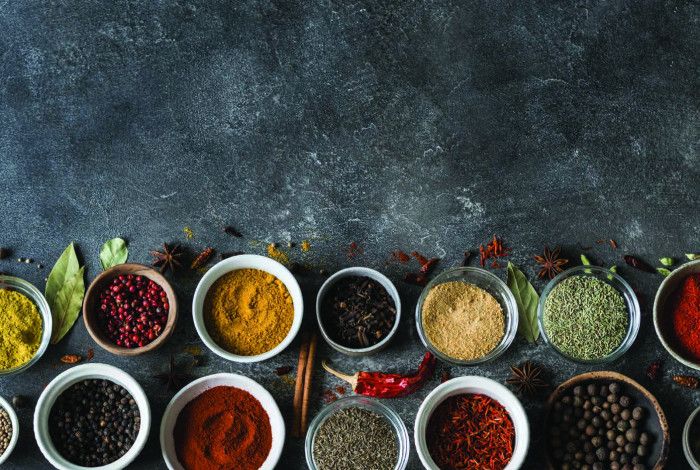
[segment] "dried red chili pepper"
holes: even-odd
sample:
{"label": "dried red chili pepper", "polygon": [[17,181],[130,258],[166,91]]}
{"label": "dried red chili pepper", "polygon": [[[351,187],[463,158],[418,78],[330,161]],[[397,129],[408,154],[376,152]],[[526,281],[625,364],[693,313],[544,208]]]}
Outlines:
{"label": "dried red chili pepper", "polygon": [[401,263],[404,264],[410,261],[410,256],[406,253],[400,250],[396,250],[392,252],[392,257]]}
{"label": "dried red chili pepper", "polygon": [[653,362],[647,367],[646,374],[651,380],[656,380],[658,379],[662,364],[662,360],[657,360]]}
{"label": "dried red chili pepper", "polygon": [[202,252],[198,254],[192,262],[190,268],[194,270],[201,268],[206,264],[214,253],[214,249],[210,247],[206,247]]}
{"label": "dried red chili pepper", "polygon": [[[502,239],[494,235],[492,239],[484,247],[483,243],[479,248],[480,260],[480,265],[484,268],[486,265],[486,261],[492,258],[501,258],[510,255],[510,249],[505,244]],[[500,265],[495,259],[491,267],[500,267]]]}
{"label": "dried red chili pepper", "polygon": [[646,262],[634,256],[630,255],[625,255],[624,260],[628,265],[645,272],[656,273],[656,270]]}
{"label": "dried red chili pepper", "polygon": [[352,375],[345,374],[337,371],[331,368],[325,360],[322,364],[324,369],[339,378],[348,382],[355,393],[362,395],[380,398],[395,398],[411,394],[420,388],[422,384],[432,377],[437,362],[435,357],[432,353],[427,352],[415,373],[407,375],[360,371]]}
{"label": "dried red chili pepper", "polygon": [[696,377],[684,375],[676,375],[672,377],[673,381],[682,386],[687,388],[694,389],[698,389],[700,386],[700,380]]}

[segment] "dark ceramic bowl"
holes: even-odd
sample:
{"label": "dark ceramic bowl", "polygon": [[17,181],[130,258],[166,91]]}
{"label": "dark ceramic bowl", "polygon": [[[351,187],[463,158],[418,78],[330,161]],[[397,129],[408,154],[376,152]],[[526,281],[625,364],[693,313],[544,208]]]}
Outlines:
{"label": "dark ceramic bowl", "polygon": [[[670,448],[670,434],[668,424],[664,413],[655,397],[637,382],[627,376],[611,371],[601,371],[581,374],[566,381],[557,387],[548,399],[546,409],[545,430],[549,429],[551,421],[551,411],[555,402],[561,395],[579,385],[593,383],[608,383],[614,381],[623,385],[625,394],[631,398],[636,406],[642,407],[645,411],[647,417],[645,423],[649,432],[654,438],[648,460],[653,463],[652,470],[660,470],[664,468],[667,460]],[[547,464],[549,469],[555,469],[548,444],[547,445]]]}

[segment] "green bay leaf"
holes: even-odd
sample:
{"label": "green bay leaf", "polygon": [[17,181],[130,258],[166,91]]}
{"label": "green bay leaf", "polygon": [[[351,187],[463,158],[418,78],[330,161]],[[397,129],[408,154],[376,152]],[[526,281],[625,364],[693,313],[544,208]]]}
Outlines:
{"label": "green bay leaf", "polygon": [[116,265],[125,263],[128,257],[128,249],[125,240],[117,237],[107,241],[102,245],[99,256],[103,270],[106,270]]}
{"label": "green bay leaf", "polygon": [[514,296],[518,307],[519,317],[518,331],[529,343],[536,343],[540,333],[537,318],[537,308],[539,300],[539,296],[534,288],[521,271],[509,261],[507,268],[507,284]]}
{"label": "green bay leaf", "polygon": [[52,344],[55,344],[61,340],[74,324],[79,315],[82,305],[85,293],[84,274],[84,267],[81,267],[75,275],[64,283],[57,295],[53,306],[52,307],[52,312],[57,320],[54,324],[52,339]]}
{"label": "green bay leaf", "polygon": [[57,332],[58,325],[62,323],[62,319],[58,315],[59,309],[57,303],[58,294],[66,283],[68,281],[74,278],[80,269],[74,243],[71,243],[63,252],[54,265],[47,279],[45,291],[45,297],[51,309],[53,327],[52,340]]}

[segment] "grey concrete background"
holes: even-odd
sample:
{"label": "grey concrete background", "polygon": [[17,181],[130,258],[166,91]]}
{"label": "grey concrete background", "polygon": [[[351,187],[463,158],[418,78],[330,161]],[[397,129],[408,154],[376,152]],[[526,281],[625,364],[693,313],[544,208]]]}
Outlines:
{"label": "grey concrete background", "polygon": [[[512,258],[532,279],[536,271],[531,258],[546,244],[563,246],[572,260],[588,245],[590,257],[607,265],[620,262],[623,253],[635,253],[650,261],[700,250],[699,187],[700,115],[699,84],[700,14],[697,1],[639,2],[392,1],[70,1],[0,0],[0,198],[0,245],[45,264],[45,269],[4,260],[0,270],[28,279],[42,289],[50,267],[67,244],[76,241],[90,281],[99,272],[98,251],[102,242],[117,235],[128,238],[132,261],[149,263],[148,251],[165,241],[182,242],[194,252],[204,246],[263,254],[264,243],[311,240],[310,252],[292,251],[292,260],[311,264],[316,271],[301,277],[310,325],[322,267],[329,272],[354,264],[378,268],[391,277],[400,289],[405,309],[398,336],[388,350],[369,359],[345,358],[322,346],[320,354],[346,369],[412,370],[424,352],[415,330],[413,309],[420,290],[400,281],[408,268],[388,261],[392,249],[415,250],[442,258],[440,270],[460,262],[464,250],[473,250],[496,232],[514,248]],[[683,421],[700,402],[700,394],[673,386],[670,374],[691,372],[668,357],[655,336],[651,320],[651,300],[662,277],[621,268],[622,275],[642,294],[643,324],[636,344],[613,368],[638,380],[658,396],[672,425],[671,469],[686,468],[679,441]],[[183,344],[200,345],[188,309],[199,275],[184,272],[173,278],[183,308],[175,336],[158,352],[134,359],[120,359],[96,348],[94,360],[114,364],[133,374],[149,393],[155,420],[148,446],[132,468],[163,468],[157,437],[161,414],[172,395],[151,376],[162,371],[170,352],[184,362]],[[58,358],[95,347],[80,319],[68,336],[28,372],[0,380],[0,394],[7,398],[20,392],[36,400],[46,383],[67,367]],[[504,381],[509,366],[529,358],[544,365],[554,385],[577,373],[598,369],[562,361],[541,342],[533,347],[518,339],[503,357],[480,368],[452,368],[452,375],[477,374]],[[254,377],[272,392],[289,419],[293,389],[273,372],[277,366],[296,364],[297,342],[274,360],[248,366],[228,363],[209,355],[196,376],[227,370]],[[47,468],[32,436],[32,407],[20,410],[21,442],[6,466],[12,469]],[[541,402],[525,400],[536,438],[530,449],[528,468],[541,468]],[[421,399],[439,383],[437,378],[413,396],[391,402],[410,428]],[[282,468],[304,468],[303,442],[287,439]],[[643,376],[647,363],[658,358],[666,360],[664,379],[654,384]],[[321,390],[339,384],[318,371],[314,412],[321,406]],[[223,224],[236,225],[246,237],[239,241],[221,233]],[[349,261],[345,250],[354,240],[365,253]],[[608,237],[619,241],[618,251],[594,242]],[[192,227],[194,239],[185,241],[183,227]],[[409,468],[420,468],[414,450]]]}

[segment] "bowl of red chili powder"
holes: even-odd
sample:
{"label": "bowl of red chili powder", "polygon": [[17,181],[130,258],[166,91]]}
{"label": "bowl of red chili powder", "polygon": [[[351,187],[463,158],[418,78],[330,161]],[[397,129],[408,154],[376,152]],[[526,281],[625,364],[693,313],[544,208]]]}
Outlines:
{"label": "bowl of red chili powder", "polygon": [[675,359],[689,367],[700,370],[700,260],[689,262],[674,270],[660,285],[655,298],[653,313],[655,329],[660,340],[663,345]]}
{"label": "bowl of red chili powder", "polygon": [[234,468],[241,470],[274,469],[281,455],[285,438],[285,425],[280,411],[272,395],[254,380],[237,374],[221,373],[203,377],[191,383],[175,395],[166,408],[160,430],[160,441],[162,454],[168,468],[172,470],[213,470],[223,468]]}
{"label": "bowl of red chili powder", "polygon": [[487,468],[495,470],[513,470],[521,467],[526,457],[530,439],[529,423],[523,406],[514,394],[504,386],[488,378],[475,376],[463,376],[447,381],[433,390],[422,403],[418,411],[414,428],[414,437],[417,453],[425,468],[431,470],[454,470],[468,468]]}

